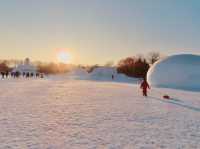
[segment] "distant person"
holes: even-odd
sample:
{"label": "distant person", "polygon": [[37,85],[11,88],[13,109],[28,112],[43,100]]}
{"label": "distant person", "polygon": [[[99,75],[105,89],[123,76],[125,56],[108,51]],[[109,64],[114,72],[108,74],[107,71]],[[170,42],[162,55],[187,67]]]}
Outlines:
{"label": "distant person", "polygon": [[29,72],[26,73],[26,78],[29,78],[30,76]]}
{"label": "distant person", "polygon": [[26,75],[25,71],[24,73],[23,71],[23,77],[27,76]]}
{"label": "distant person", "polygon": [[1,75],[4,80],[5,73],[3,72],[1,72]]}
{"label": "distant person", "polygon": [[34,77],[34,73],[31,73],[30,76],[33,77]]}
{"label": "distant person", "polygon": [[7,70],[5,74],[6,78],[8,78],[9,74],[9,72]]}
{"label": "distant person", "polygon": [[21,77],[19,76],[21,75],[19,71],[16,71],[15,73],[15,77],[17,78]]}
{"label": "distant person", "polygon": [[11,72],[11,77],[15,77],[14,74],[14,72]]}
{"label": "distant person", "polygon": [[44,74],[42,74],[41,73],[40,78],[44,78]]}
{"label": "distant person", "polygon": [[112,75],[112,80],[114,80],[114,75]]}
{"label": "distant person", "polygon": [[38,78],[39,77],[39,73],[36,73],[36,77]]}
{"label": "distant person", "polygon": [[140,87],[143,91],[143,96],[147,97],[147,89],[150,89],[150,87],[145,77],[143,81],[144,82],[142,82]]}

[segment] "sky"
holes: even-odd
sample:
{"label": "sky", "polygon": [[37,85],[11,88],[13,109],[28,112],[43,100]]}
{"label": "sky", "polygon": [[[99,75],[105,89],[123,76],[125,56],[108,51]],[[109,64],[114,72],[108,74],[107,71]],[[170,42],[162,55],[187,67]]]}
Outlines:
{"label": "sky", "polygon": [[187,53],[200,54],[200,4],[200,0],[1,0],[0,5],[0,59],[24,59],[26,56],[33,60],[50,61],[56,61],[56,56],[58,49],[65,49],[71,57],[70,63],[79,64],[103,64],[110,61],[116,62],[123,58],[139,54],[146,54],[152,51],[156,51],[166,55],[182,53]]}

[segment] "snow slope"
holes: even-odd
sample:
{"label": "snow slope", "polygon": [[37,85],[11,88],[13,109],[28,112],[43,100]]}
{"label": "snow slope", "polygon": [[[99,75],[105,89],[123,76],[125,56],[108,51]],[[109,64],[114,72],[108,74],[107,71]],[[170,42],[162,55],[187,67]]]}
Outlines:
{"label": "snow slope", "polygon": [[95,68],[89,75],[89,78],[92,80],[105,80],[103,81],[108,80],[112,80],[112,75],[117,76],[118,74],[116,69],[111,67],[97,67],[99,68]]}
{"label": "snow slope", "polygon": [[[117,73],[117,72],[116,68],[110,67],[101,67],[94,69],[94,71],[93,72],[89,74],[88,79],[88,80],[103,81],[121,82],[132,83],[136,83],[140,80],[136,78],[131,78],[122,74]],[[114,77],[114,79],[112,79],[112,74]]]}
{"label": "snow slope", "polygon": [[[123,75],[125,74],[118,74],[116,68],[108,67],[99,67],[93,70],[93,72],[89,73],[84,69],[82,68],[76,68],[69,72],[65,74],[53,75],[47,76],[48,79],[55,80],[86,80],[104,82],[108,81],[110,82],[114,82],[131,83],[135,83],[135,84],[139,82],[141,80],[137,78],[133,78]],[[114,79],[112,79],[112,75],[114,75]]]}
{"label": "snow slope", "polygon": [[[0,137],[0,149],[79,149],[92,149],[96,148],[123,149],[196,149],[200,148],[200,101],[199,99],[200,93],[196,92],[190,92],[167,89],[153,89],[149,98],[143,98],[140,93],[137,85],[117,83],[73,80],[54,80],[50,79],[36,80],[32,79],[26,80],[21,79],[15,80],[0,80],[0,126],[1,130]],[[172,95],[175,100],[171,101],[163,100],[159,97],[164,93]]]}
{"label": "snow slope", "polygon": [[152,86],[161,87],[174,88],[188,90],[196,91],[200,91],[200,56],[196,55],[184,54],[180,54],[182,55],[178,55],[170,56],[158,62],[152,67],[151,68],[148,73],[148,79],[149,81]]}
{"label": "snow slope", "polygon": [[59,74],[46,76],[45,78],[47,79],[56,80],[88,80],[89,73],[84,69],[82,68],[75,68],[70,71],[70,72]]}
{"label": "snow slope", "polygon": [[[66,74],[63,74],[55,76],[51,76],[50,78],[53,79],[61,79],[83,80],[100,81],[119,82],[132,83],[136,83],[140,80],[136,78],[131,78],[126,76],[123,74],[118,74],[116,68],[108,67],[97,67],[99,68],[95,68],[91,73],[88,73],[85,69],[81,68],[77,68]],[[114,75],[114,79],[112,79],[112,75]]]}
{"label": "snow slope", "polygon": [[72,71],[66,74],[65,74],[68,78],[75,79],[87,79],[89,74],[88,73],[85,69],[81,68],[74,68]]}

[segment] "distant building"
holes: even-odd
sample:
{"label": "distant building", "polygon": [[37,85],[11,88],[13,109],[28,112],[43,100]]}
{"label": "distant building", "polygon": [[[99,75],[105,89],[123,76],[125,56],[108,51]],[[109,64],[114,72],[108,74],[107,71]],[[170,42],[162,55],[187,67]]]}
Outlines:
{"label": "distant building", "polygon": [[33,65],[31,63],[29,58],[26,58],[24,62],[23,63],[16,66],[12,71],[13,72],[19,72],[20,74],[27,73],[31,73],[29,74],[33,73],[35,76],[37,72],[37,68]]}

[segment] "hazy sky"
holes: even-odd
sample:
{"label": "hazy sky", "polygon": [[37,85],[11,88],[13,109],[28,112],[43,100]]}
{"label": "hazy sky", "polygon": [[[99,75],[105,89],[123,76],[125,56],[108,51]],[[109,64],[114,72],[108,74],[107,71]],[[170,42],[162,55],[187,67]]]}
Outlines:
{"label": "hazy sky", "polygon": [[73,63],[93,64],[98,63],[102,64],[112,60],[116,61],[127,56],[131,56],[140,53],[147,53],[150,51],[158,51],[164,54],[171,54],[187,52],[200,54],[200,4],[199,0],[0,0],[0,58],[16,58],[21,59],[25,57],[29,57],[34,60],[55,61],[56,49],[64,48],[68,50],[73,57]]}

